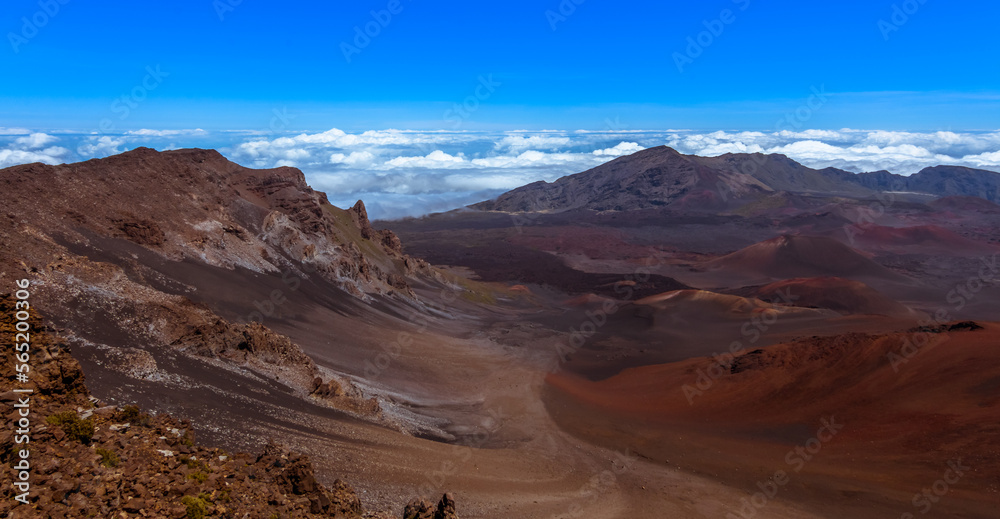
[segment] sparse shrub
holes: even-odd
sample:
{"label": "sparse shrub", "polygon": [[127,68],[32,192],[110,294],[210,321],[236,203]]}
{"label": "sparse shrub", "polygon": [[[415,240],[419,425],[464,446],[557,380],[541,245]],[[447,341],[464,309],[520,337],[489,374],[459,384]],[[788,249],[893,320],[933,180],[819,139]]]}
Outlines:
{"label": "sparse shrub", "polygon": [[209,507],[209,503],[200,497],[190,496],[184,496],[181,501],[186,508],[186,515],[187,519],[204,519],[208,513]]}
{"label": "sparse shrub", "polygon": [[190,469],[196,469],[201,467],[201,463],[197,460],[187,456],[180,456],[179,461],[183,464],[187,465]]}
{"label": "sparse shrub", "polygon": [[84,420],[79,418],[77,414],[73,411],[66,411],[55,415],[51,415],[45,420],[51,425],[56,425],[60,426],[68,437],[88,445],[92,439],[95,432],[93,422],[89,419]]}
{"label": "sparse shrub", "polygon": [[119,422],[128,423],[147,428],[152,425],[152,419],[150,415],[146,413],[142,413],[138,407],[133,405],[129,405],[116,413],[114,419]]}
{"label": "sparse shrub", "polygon": [[101,456],[101,464],[106,467],[111,468],[117,467],[120,463],[120,457],[113,451],[108,449],[100,448],[96,449],[97,454]]}
{"label": "sparse shrub", "polygon": [[192,473],[188,475],[188,478],[199,482],[200,483],[204,483],[208,479],[208,475],[201,471],[197,471]]}
{"label": "sparse shrub", "polygon": [[125,406],[125,407],[117,413],[115,419],[118,421],[131,423],[137,420],[141,413],[138,407],[133,405]]}
{"label": "sparse shrub", "polygon": [[194,445],[194,441],[188,431],[185,431],[184,435],[181,437],[180,442],[182,444],[189,447],[193,447]]}

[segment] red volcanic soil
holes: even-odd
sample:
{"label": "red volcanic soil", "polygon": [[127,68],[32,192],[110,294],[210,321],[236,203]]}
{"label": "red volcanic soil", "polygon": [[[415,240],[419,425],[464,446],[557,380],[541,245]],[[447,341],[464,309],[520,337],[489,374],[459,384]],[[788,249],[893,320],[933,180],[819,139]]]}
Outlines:
{"label": "red volcanic soil", "polygon": [[[792,480],[780,490],[779,500],[790,500],[813,507],[824,517],[899,517],[907,511],[918,515],[910,499],[936,482],[956,459],[969,468],[934,507],[934,517],[997,517],[1000,512],[1000,369],[1000,324],[978,323],[984,327],[954,324],[884,335],[852,334],[821,338],[805,338],[723,359],[693,359],[676,363],[630,369],[601,382],[586,381],[564,373],[549,375],[548,407],[559,424],[572,433],[603,444],[630,444],[639,454],[695,472],[712,475],[753,492],[780,469]],[[824,421],[837,423],[836,434],[818,433]],[[805,446],[810,449],[801,455],[793,449]]]}
{"label": "red volcanic soil", "polygon": [[846,245],[832,238],[811,236],[783,235],[748,247],[708,262],[709,268],[784,279],[792,277],[811,277],[829,275],[852,277],[899,278],[899,276]]}
{"label": "red volcanic soil", "polygon": [[835,277],[819,277],[790,279],[769,284],[756,290],[755,295],[765,301],[781,302],[783,298],[795,299],[790,304],[795,306],[830,309],[843,314],[909,315],[913,312],[907,307],[875,290],[862,282]]}
{"label": "red volcanic soil", "polygon": [[572,353],[562,367],[567,371],[595,380],[603,379],[629,368],[667,363],[708,356],[731,350],[734,343],[749,349],[788,341],[804,335],[833,335],[856,331],[875,333],[895,330],[917,325],[918,315],[846,315],[829,309],[791,306],[779,297],[772,303],[752,297],[690,289],[683,289],[642,297],[630,302],[619,302],[616,310],[603,317],[594,317],[600,309],[607,306],[607,300],[592,294],[561,301],[565,310],[558,318],[563,324],[559,328],[570,330],[582,330],[582,323],[597,321],[602,323],[594,334]]}
{"label": "red volcanic soil", "polygon": [[[858,229],[852,236],[854,244],[862,249],[875,251],[911,252],[955,255],[956,254],[980,253],[990,250],[996,250],[993,246],[965,238],[952,231],[936,225],[922,225],[906,227],[893,227],[870,225]],[[985,203],[991,202],[981,200]]]}

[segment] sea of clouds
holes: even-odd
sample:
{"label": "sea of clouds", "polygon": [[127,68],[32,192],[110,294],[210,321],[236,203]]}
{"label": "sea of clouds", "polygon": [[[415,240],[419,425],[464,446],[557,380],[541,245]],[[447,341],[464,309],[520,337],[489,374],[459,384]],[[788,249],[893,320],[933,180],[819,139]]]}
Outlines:
{"label": "sea of clouds", "polygon": [[378,130],[351,133],[336,129],[314,133],[183,130],[139,130],[113,135],[107,135],[0,127],[0,167],[35,162],[57,164],[108,156],[141,146],[163,150],[191,147],[216,148],[233,161],[249,167],[293,166],[302,169],[313,188],[327,192],[332,203],[343,207],[363,198],[373,219],[390,219],[448,210],[495,197],[503,192],[539,180],[549,181],[591,168],[615,158],[653,146],[668,145],[684,153],[711,156],[729,153],[779,153],[813,168],[835,167],[854,172],[885,170],[906,175],[937,164],[958,165],[1000,171],[1000,131],[954,132],[907,132],[874,130],[734,131],[648,130],[560,131],[506,131],[502,132]]}

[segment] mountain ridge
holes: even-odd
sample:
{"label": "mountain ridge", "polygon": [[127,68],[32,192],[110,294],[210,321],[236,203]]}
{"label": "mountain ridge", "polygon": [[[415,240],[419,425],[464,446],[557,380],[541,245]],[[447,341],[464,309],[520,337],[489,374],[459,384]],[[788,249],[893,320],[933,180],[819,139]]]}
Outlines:
{"label": "mountain ridge", "polygon": [[1000,173],[956,166],[928,167],[908,177],[883,171],[858,174],[836,168],[812,169],[782,154],[726,154],[714,157],[684,155],[667,146],[658,146],[621,157],[586,171],[562,177],[552,182],[539,181],[508,191],[495,199],[468,206],[478,210],[512,212],[558,212],[577,209],[589,209],[597,211],[643,209],[667,206],[697,211],[724,211],[775,192],[868,198],[882,191],[912,192],[938,196],[974,196],[994,202],[1000,200]]}

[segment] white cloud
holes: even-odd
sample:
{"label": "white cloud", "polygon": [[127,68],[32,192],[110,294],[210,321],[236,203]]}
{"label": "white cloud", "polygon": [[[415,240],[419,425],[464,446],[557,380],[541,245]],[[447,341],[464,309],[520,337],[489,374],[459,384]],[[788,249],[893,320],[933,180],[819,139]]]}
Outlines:
{"label": "white cloud", "polygon": [[474,159],[470,162],[475,166],[483,168],[533,168],[551,166],[557,166],[576,165],[585,169],[591,167],[609,159],[599,158],[592,154],[576,153],[547,153],[535,150],[530,150],[521,153],[517,156],[505,155]]}
{"label": "white cloud", "polygon": [[51,147],[43,150],[32,151],[28,150],[4,149],[0,150],[0,167],[4,168],[16,165],[38,162],[53,165],[64,163],[66,158],[69,154],[69,150],[61,147]]}
{"label": "white cloud", "polygon": [[45,147],[59,140],[58,138],[44,133],[31,133],[30,135],[15,139],[14,143],[18,148],[23,149],[34,150]]}
{"label": "white cloud", "polygon": [[390,160],[385,163],[385,167],[396,168],[452,168],[456,167],[467,166],[468,162],[462,156],[454,156],[440,150],[436,150],[425,156],[407,157],[397,157]]}
{"label": "white cloud", "polygon": [[911,144],[902,144],[890,146],[880,146],[869,144],[857,144],[849,146],[840,146],[814,140],[804,140],[770,148],[765,152],[783,154],[805,165],[816,168],[833,167],[856,172],[886,170],[901,174],[912,174],[926,167],[942,164],[951,164],[959,161],[945,155],[936,154],[925,148]]}
{"label": "white cloud", "polygon": [[270,147],[285,148],[313,145],[337,148],[348,148],[360,146],[400,146],[424,143],[437,143],[461,140],[461,134],[438,132],[417,132],[394,130],[365,131],[359,134],[351,134],[335,128],[324,132],[313,134],[304,133],[293,137],[280,137],[271,141],[261,140],[252,142],[253,147],[258,150]]}
{"label": "white cloud", "polygon": [[707,146],[703,149],[701,154],[705,156],[716,156],[731,153],[759,153],[764,150],[759,144],[752,144],[748,145],[741,142],[721,142],[719,143]]}
{"label": "white cloud", "polygon": [[645,149],[647,149],[634,142],[622,142],[615,146],[610,148],[595,150],[591,154],[598,156],[606,156],[617,157],[634,153]]}
{"label": "white cloud", "polygon": [[510,190],[533,181],[532,176],[523,173],[513,172],[484,173],[456,173],[443,178],[444,183],[452,191]]}
{"label": "white cloud", "polygon": [[97,137],[89,137],[78,146],[77,151],[82,157],[91,158],[98,158],[118,154],[125,150],[119,148],[124,146],[126,142],[124,138],[107,136],[101,136]]}
{"label": "white cloud", "polygon": [[371,153],[367,151],[362,151],[358,152],[352,152],[348,155],[341,153],[334,153],[330,155],[329,163],[336,164],[342,164],[354,167],[359,167],[371,164],[375,160],[375,156]]}
{"label": "white cloud", "polygon": [[976,166],[981,167],[1000,166],[1000,151],[997,152],[985,153],[977,155],[971,155],[962,158],[963,162],[976,165]]}
{"label": "white cloud", "polygon": [[[306,133],[269,139],[259,138],[240,143],[233,150],[233,157],[259,167],[266,167],[278,160],[295,161],[301,167],[330,163],[358,167],[368,164],[374,166],[376,156],[405,157],[417,152],[426,155],[442,145],[454,145],[484,139],[481,135],[463,132],[421,132],[397,130],[367,131],[353,135],[336,128],[319,133]],[[319,157],[328,157],[327,161],[320,162]]]}
{"label": "white cloud", "polygon": [[530,149],[538,150],[540,149],[549,150],[562,148],[570,145],[571,141],[570,137],[543,135],[536,134],[534,135],[507,135],[495,145],[499,149],[523,150]]}
{"label": "white cloud", "polygon": [[1000,132],[906,132],[842,129],[837,131],[822,130],[783,131],[770,133],[752,132],[713,132],[709,133],[677,132],[667,137],[667,143],[684,153],[711,156],[732,152],[762,152],[783,154],[807,166],[816,168],[835,167],[855,172],[885,170],[904,175],[912,174],[926,167],[943,164],[982,167],[996,166],[990,153],[1000,150]]}
{"label": "white cloud", "polygon": [[727,153],[750,153],[761,152],[764,146],[774,145],[782,140],[775,134],[767,134],[759,132],[746,132],[730,133],[722,131],[718,131],[706,134],[690,133],[678,133],[670,135],[667,141],[668,145],[686,153],[692,153],[705,156],[715,156]]}
{"label": "white cloud", "polygon": [[813,129],[795,132],[787,130],[778,131],[775,135],[783,139],[787,139],[792,140],[796,139],[815,140],[829,140],[836,141],[844,139],[846,137],[841,132],[829,130],[814,130]]}
{"label": "white cloud", "polygon": [[[8,146],[0,151],[0,167],[7,167],[20,164],[39,162],[52,165],[64,163],[70,160],[72,154],[67,148],[49,145],[58,142],[59,138],[40,132],[26,132],[25,136],[16,138],[8,142]],[[25,135],[19,132],[12,135]]]}

